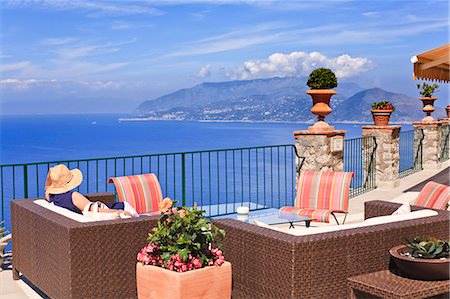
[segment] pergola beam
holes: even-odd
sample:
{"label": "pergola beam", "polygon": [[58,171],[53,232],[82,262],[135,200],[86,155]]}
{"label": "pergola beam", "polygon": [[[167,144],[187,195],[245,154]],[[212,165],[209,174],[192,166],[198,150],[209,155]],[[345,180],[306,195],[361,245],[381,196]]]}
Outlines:
{"label": "pergola beam", "polygon": [[449,65],[448,66],[450,56],[448,54],[438,59],[427,62],[428,63],[421,64],[421,69],[424,70],[437,66],[441,67],[440,65],[442,64],[442,68],[444,68],[448,69]]}

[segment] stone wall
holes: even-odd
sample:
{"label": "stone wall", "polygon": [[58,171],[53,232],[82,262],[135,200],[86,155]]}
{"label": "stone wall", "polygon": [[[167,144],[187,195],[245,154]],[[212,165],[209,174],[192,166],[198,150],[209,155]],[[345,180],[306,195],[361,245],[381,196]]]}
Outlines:
{"label": "stone wall", "polygon": [[418,143],[423,133],[422,148],[422,165],[423,169],[435,169],[440,168],[441,141],[441,123],[437,122],[414,122],[413,124],[415,132],[415,143]]}
{"label": "stone wall", "polygon": [[343,155],[343,151],[332,152],[332,138],[336,136],[342,136],[343,139],[346,131],[342,130],[337,130],[322,132],[314,132],[306,130],[304,131],[294,131],[294,137],[296,141],[296,147],[299,155],[306,158],[305,159],[301,170],[330,171],[344,171]]}
{"label": "stone wall", "polygon": [[[375,167],[376,171],[376,175],[377,187],[386,187],[393,188],[399,186],[399,158],[399,135],[401,126],[362,126],[362,137],[372,136],[376,138],[376,163]],[[373,149],[363,147],[363,151],[372,151]],[[364,173],[367,173],[366,169]]]}

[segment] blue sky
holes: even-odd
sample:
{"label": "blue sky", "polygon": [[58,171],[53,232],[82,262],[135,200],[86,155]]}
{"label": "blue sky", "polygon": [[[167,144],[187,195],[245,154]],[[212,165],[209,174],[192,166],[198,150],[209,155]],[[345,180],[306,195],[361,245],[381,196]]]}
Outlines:
{"label": "blue sky", "polygon": [[[410,57],[449,42],[449,5],[447,1],[190,1],[90,1],[72,0],[13,1],[3,0],[1,10],[0,88],[3,113],[17,113],[72,112],[118,112],[131,112],[141,101],[151,99],[182,88],[187,88],[206,81],[220,81],[287,76],[306,76],[315,67],[326,66],[335,70],[340,80],[354,82],[364,87],[380,87],[390,91],[401,92],[416,97],[417,91],[412,76]],[[442,85],[439,97],[443,98],[438,105],[444,106],[448,100],[448,86]],[[78,102],[78,106],[65,105],[69,102]]]}

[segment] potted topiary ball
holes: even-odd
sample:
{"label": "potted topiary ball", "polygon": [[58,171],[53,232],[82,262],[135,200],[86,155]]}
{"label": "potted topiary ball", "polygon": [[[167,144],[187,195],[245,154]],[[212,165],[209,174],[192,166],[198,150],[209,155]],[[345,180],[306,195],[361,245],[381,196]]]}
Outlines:
{"label": "potted topiary ball", "polygon": [[412,240],[406,240],[406,244],[396,246],[390,249],[390,254],[394,263],[394,268],[401,275],[412,279],[425,280],[449,280],[449,274],[450,263],[449,252],[449,240],[442,240],[432,237],[414,237]]}
{"label": "potted topiary ball", "polygon": [[227,299],[231,298],[232,275],[231,264],[226,262],[221,250],[222,246],[218,241],[225,236],[225,232],[217,227],[208,219],[202,216],[204,212],[195,208],[191,209],[187,207],[174,207],[175,202],[166,197],[159,206],[161,216],[156,227],[153,228],[147,240],[148,244],[137,255],[136,275],[138,298],[169,298],[173,299],[190,298]]}
{"label": "potted topiary ball", "polygon": [[313,102],[313,106],[311,110],[312,113],[318,116],[318,122],[312,127],[319,128],[326,128],[330,126],[325,122],[325,116],[331,113],[333,111],[330,107],[330,100],[332,95],[336,94],[336,92],[333,88],[337,87],[337,79],[334,73],[330,69],[326,68],[318,68],[311,72],[308,78],[307,84],[311,89],[306,92],[312,97]]}
{"label": "potted topiary ball", "polygon": [[371,111],[373,118],[373,119],[375,126],[388,126],[389,124],[390,117],[392,113],[396,108],[391,102],[387,101],[379,101],[381,102],[376,102],[372,104],[371,109],[372,107]]}
{"label": "potted topiary ball", "polygon": [[434,101],[438,99],[433,94],[438,91],[439,86],[436,84],[430,85],[423,81],[422,85],[418,84],[417,83],[417,87],[421,96],[420,99],[422,101],[423,105],[423,110],[426,114],[426,117],[421,121],[424,122],[434,122],[435,120],[431,115],[431,114],[434,110],[435,112]]}

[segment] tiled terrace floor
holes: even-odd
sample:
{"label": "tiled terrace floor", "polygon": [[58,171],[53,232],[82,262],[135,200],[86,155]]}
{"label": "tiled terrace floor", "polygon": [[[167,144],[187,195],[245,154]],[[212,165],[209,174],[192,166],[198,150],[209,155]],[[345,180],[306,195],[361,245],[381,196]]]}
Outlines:
{"label": "tiled terrace floor", "polygon": [[[417,196],[418,192],[405,192],[409,189],[439,173],[446,169],[450,166],[450,161],[446,161],[440,165],[440,168],[436,169],[423,170],[417,173],[412,174],[400,180],[400,186],[393,189],[386,189],[378,188],[370,192],[361,195],[350,200],[349,213],[346,223],[358,222],[363,220],[364,206],[364,202],[372,200],[384,200],[400,202],[402,203],[413,199]],[[42,298],[42,295],[38,294],[32,287],[23,280],[15,281],[12,280],[12,275],[9,263],[6,264],[6,269],[0,272],[0,298],[16,299],[29,298]]]}

